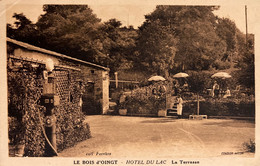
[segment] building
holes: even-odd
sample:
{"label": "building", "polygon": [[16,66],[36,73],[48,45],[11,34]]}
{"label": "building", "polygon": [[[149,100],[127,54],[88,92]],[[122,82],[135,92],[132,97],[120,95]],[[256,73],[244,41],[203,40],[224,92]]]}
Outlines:
{"label": "building", "polygon": [[85,91],[82,97],[83,103],[82,110],[88,114],[106,114],[109,108],[109,68],[74,58],[55,52],[41,48],[22,42],[7,38],[7,46],[9,63],[13,59],[30,62],[36,64],[46,64],[47,61],[51,59],[52,63],[54,63],[54,71],[57,78],[57,91],[62,99],[70,99],[69,90],[62,84],[66,84],[66,80],[70,80],[70,73],[76,73],[77,77],[82,80],[85,85]]}
{"label": "building", "polygon": [[34,46],[26,43],[7,38],[7,66],[8,88],[8,110],[9,136],[10,144],[14,146],[23,147],[17,156],[52,156],[58,152],[68,147],[72,146],[77,142],[87,139],[91,137],[89,126],[85,120],[84,114],[107,114],[109,107],[109,69],[102,66],[84,61],[61,54]]}

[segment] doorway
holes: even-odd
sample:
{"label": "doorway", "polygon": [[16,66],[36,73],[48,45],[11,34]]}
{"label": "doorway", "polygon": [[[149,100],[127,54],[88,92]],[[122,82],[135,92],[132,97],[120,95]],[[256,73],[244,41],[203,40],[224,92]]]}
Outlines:
{"label": "doorway", "polygon": [[101,106],[100,102],[96,100],[95,93],[95,83],[93,82],[88,82],[85,87],[85,91],[82,97],[82,103],[83,101],[82,107],[82,111],[87,115],[100,115],[102,113]]}

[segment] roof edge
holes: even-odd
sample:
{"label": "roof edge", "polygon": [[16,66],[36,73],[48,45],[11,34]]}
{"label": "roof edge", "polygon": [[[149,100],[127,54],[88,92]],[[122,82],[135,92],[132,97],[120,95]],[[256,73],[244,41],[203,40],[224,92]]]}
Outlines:
{"label": "roof edge", "polygon": [[75,58],[62,54],[52,51],[35,46],[34,46],[30,44],[15,40],[16,39],[12,39],[7,37],[6,40],[6,41],[14,44],[27,49],[43,53],[56,56],[57,57],[59,57],[75,61],[92,66],[103,69],[103,70],[110,71],[110,69],[106,67],[89,62]]}

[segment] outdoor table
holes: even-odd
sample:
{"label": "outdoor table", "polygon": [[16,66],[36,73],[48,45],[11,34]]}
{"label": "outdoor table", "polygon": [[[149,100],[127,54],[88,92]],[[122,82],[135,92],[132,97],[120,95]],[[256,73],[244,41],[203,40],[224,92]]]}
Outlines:
{"label": "outdoor table", "polygon": [[212,89],[207,89],[207,95],[210,95],[212,91]]}

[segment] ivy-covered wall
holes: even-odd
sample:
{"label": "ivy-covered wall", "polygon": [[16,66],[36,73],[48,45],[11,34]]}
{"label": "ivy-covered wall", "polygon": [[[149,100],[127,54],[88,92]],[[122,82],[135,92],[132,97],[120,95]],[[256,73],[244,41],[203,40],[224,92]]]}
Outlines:
{"label": "ivy-covered wall", "polygon": [[[45,118],[46,108],[40,104],[40,99],[43,93],[43,85],[44,81],[43,71],[46,70],[45,64],[40,61],[37,62],[26,57],[27,53],[33,54],[32,51],[25,50],[24,52],[20,49],[18,57],[15,51],[18,47],[12,47],[10,50],[10,45],[8,45],[7,66],[8,82],[8,109],[9,135],[10,145],[14,146],[17,145],[25,145],[25,156],[46,156],[45,147],[46,141],[42,129],[45,128],[44,120]],[[91,137],[89,125],[85,123],[83,123],[85,115],[82,111],[80,100],[85,90],[86,83],[83,80],[82,74],[79,70],[56,68],[53,71],[55,80],[56,90],[56,95],[58,95],[60,99],[60,104],[54,108],[54,113],[56,117],[56,128],[57,148],[58,152],[68,147],[72,146],[76,143]],[[33,52],[40,57],[45,55],[37,52]],[[66,61],[65,59],[58,61]]]}
{"label": "ivy-covered wall", "polygon": [[26,69],[23,69],[16,71],[8,69],[8,106],[9,128],[9,139],[11,145],[25,145],[25,156],[44,156],[45,139],[42,133],[41,127],[40,120],[43,121],[45,110],[43,106],[39,105],[38,101],[41,96],[42,87],[42,83],[40,78],[38,78],[37,72],[30,72]]}
{"label": "ivy-covered wall", "polygon": [[[100,69],[100,68],[89,65],[68,59],[64,58],[61,58],[47,54],[22,48],[12,44],[8,44],[8,47],[9,53],[18,57],[25,57],[28,59],[32,59],[40,61],[44,63],[48,58],[52,59],[55,65],[60,66],[66,66],[78,69],[81,71],[78,73],[80,80],[81,78],[86,85],[89,82],[94,84],[94,90],[93,97],[92,101],[86,101],[83,103],[86,111],[83,112],[92,111],[94,115],[95,114],[106,114],[109,104],[109,94],[106,94],[109,88],[109,79],[108,77],[104,77],[104,72],[108,76],[108,71]],[[91,110],[90,107],[94,107]]]}

